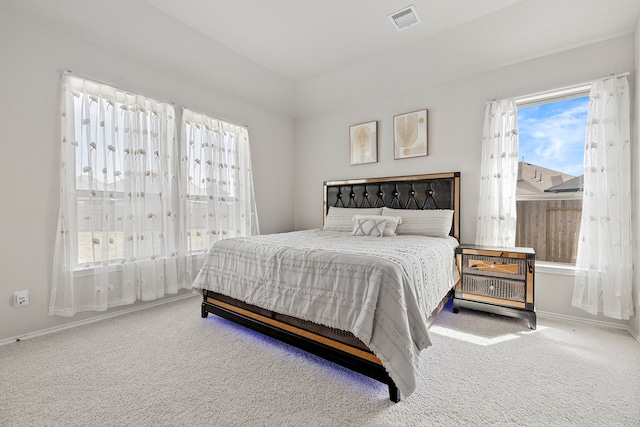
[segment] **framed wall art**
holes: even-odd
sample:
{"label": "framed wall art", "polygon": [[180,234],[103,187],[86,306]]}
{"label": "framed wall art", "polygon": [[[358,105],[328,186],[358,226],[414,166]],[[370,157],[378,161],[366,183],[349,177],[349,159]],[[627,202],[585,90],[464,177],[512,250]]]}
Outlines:
{"label": "framed wall art", "polygon": [[377,121],[374,121],[366,123],[350,126],[350,164],[353,165],[371,163],[377,162]]}
{"label": "framed wall art", "polygon": [[399,115],[394,117],[394,159],[401,159],[428,155],[427,115],[427,109]]}

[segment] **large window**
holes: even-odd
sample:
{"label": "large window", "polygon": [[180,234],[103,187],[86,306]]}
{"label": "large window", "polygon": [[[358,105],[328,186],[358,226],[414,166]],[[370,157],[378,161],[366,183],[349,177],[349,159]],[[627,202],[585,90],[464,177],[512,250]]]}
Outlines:
{"label": "large window", "polygon": [[[64,74],[62,86],[60,188],[61,203],[56,241],[49,313],[66,316],[88,310],[100,310],[141,300],[150,301],[191,285],[193,278],[192,254],[206,251],[214,241],[224,237],[250,235],[257,232],[257,221],[254,203],[247,129],[184,110],[182,122],[176,123],[175,108],[171,105],[95,82]],[[182,130],[181,139],[176,138],[178,129]]]}
{"label": "large window", "polygon": [[517,220],[516,245],[535,248],[537,260],[543,261],[574,264],[576,260],[582,205],[585,133],[589,100],[588,88],[577,88],[568,93],[552,93],[532,99],[518,101],[519,164],[517,188]]}
{"label": "large window", "polygon": [[[73,123],[77,217],[75,256],[77,268],[90,268],[97,264],[119,264],[127,260],[142,260],[168,256],[179,251],[179,239],[184,238],[187,254],[206,251],[214,242],[223,238],[256,234],[257,224],[251,177],[251,168],[247,128],[222,121],[184,109],[181,125],[182,134],[180,151],[182,155],[178,173],[182,174],[180,200],[177,196],[175,175],[172,166],[179,153],[173,145],[173,106],[104,88],[78,79],[76,84],[84,85],[73,94]],[[177,219],[181,210],[184,214],[185,229],[180,236]]]}

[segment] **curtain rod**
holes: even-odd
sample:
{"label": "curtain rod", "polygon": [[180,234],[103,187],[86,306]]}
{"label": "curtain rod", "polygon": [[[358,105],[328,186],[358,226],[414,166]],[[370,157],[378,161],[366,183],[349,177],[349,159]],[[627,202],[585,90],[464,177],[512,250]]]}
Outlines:
{"label": "curtain rod", "polygon": [[[83,76],[74,74],[71,70],[64,70],[63,74],[69,76],[73,76],[81,79],[90,81],[97,84],[109,86],[116,90],[134,95],[136,95],[132,91],[119,87],[110,83],[98,80],[92,78],[88,78]],[[173,105],[171,106],[177,107],[176,103],[162,100],[158,99],[154,99],[154,100],[168,104]],[[145,96],[144,94],[140,96]]]}
{"label": "curtain rod", "polygon": [[[114,85],[113,84],[78,75],[74,75],[74,73],[70,70],[64,70],[63,75],[69,76],[73,75],[78,78],[90,81],[98,84],[105,85],[109,86],[119,91],[134,94],[129,90],[123,89]],[[236,124],[227,120],[221,118],[215,117],[211,117],[213,118],[236,126],[240,126],[248,129],[250,126]],[[161,100],[155,99],[158,101],[166,103],[171,105],[176,108],[186,109],[186,106],[179,106],[174,102],[169,102]],[[195,113],[208,116],[207,114],[194,111]]]}
{"label": "curtain rod", "polygon": [[[628,76],[630,72],[621,72],[623,73],[613,74],[613,73],[606,77],[601,78],[582,83],[553,90],[543,91],[521,96],[513,97],[516,101],[516,103],[523,103],[530,102],[534,99],[538,97],[543,97],[548,94],[552,93],[563,92],[571,93],[572,90],[578,92],[584,87],[590,86],[594,81],[599,80]],[[489,101],[485,101],[485,105],[489,104],[497,100],[495,98]],[[519,100],[527,100],[525,101],[517,101]]]}
{"label": "curtain rod", "polygon": [[208,114],[193,110],[185,106],[181,106],[182,110],[187,109],[196,114],[209,117],[213,119],[221,121],[227,123],[231,125],[243,127],[246,129],[250,129],[248,125],[241,124],[237,124],[222,118],[209,116]]}

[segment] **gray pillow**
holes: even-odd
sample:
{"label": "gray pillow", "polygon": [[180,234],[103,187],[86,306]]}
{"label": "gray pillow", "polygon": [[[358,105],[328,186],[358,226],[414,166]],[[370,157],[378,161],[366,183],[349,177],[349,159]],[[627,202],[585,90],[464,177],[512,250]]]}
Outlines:
{"label": "gray pillow", "polygon": [[374,216],[363,218],[356,216],[355,218],[355,222],[352,233],[355,236],[363,236],[382,237],[386,221],[384,218]]}

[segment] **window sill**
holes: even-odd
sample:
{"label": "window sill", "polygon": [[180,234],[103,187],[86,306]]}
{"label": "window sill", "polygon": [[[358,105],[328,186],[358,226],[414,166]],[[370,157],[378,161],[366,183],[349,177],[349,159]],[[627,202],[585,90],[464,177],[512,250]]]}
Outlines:
{"label": "window sill", "polygon": [[575,276],[575,265],[570,264],[558,263],[542,261],[536,261],[535,268],[536,266],[536,273],[542,273],[560,275],[571,276]]}
{"label": "window sill", "polygon": [[[78,277],[91,276],[95,275],[95,268],[91,267],[84,268],[80,267],[73,270],[73,277]],[[206,258],[207,253],[203,251],[200,251],[187,255],[187,261],[200,261]],[[118,272],[123,270],[122,264],[116,264],[109,265],[108,269],[109,273]]]}

